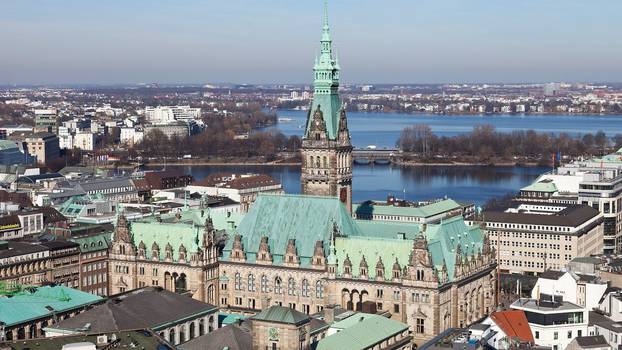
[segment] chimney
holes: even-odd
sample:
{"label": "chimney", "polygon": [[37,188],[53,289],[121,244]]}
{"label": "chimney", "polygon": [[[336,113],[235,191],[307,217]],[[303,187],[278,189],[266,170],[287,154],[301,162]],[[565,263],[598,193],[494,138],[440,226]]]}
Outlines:
{"label": "chimney", "polygon": [[265,296],[261,298],[261,308],[262,310],[266,309],[270,306],[270,302],[271,298],[266,296]]}
{"label": "chimney", "polygon": [[332,324],[335,320],[335,311],[336,305],[334,304],[329,304],[324,307],[324,320],[328,325]]}

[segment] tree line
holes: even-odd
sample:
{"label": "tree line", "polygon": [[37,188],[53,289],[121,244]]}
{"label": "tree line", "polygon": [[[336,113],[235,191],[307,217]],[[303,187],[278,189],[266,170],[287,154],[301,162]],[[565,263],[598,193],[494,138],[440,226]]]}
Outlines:
{"label": "tree line", "polygon": [[261,157],[266,160],[274,160],[280,152],[295,152],[301,147],[301,141],[299,137],[295,136],[288,137],[278,131],[269,129],[264,131],[257,130],[264,126],[272,125],[277,117],[258,111],[253,111],[246,113],[236,113],[226,117],[214,115],[207,115],[203,117],[208,127],[201,133],[183,137],[175,136],[167,137],[162,131],[155,129],[148,132],[141,143],[135,146],[132,152],[136,155],[141,155],[145,157],[181,157],[188,154],[200,158],[214,157],[229,158],[254,158]]}
{"label": "tree line", "polygon": [[611,146],[617,149],[622,146],[622,134],[617,134],[610,138],[602,130],[595,133],[587,133],[580,136],[572,136],[566,133],[557,134],[537,132],[533,130],[518,130],[506,133],[496,131],[495,127],[491,125],[476,125],[471,132],[453,136],[436,136],[428,124],[419,124],[403,128],[396,145],[405,152],[410,152],[421,158],[426,158],[455,156],[473,157],[481,161],[485,161],[495,158],[511,159],[515,157],[527,157],[537,159],[550,160],[552,155],[560,154],[573,157],[595,155],[601,155],[611,150]]}

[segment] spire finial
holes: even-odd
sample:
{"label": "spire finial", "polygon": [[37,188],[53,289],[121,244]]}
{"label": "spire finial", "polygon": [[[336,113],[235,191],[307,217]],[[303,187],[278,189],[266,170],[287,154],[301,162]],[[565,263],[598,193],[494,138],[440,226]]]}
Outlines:
{"label": "spire finial", "polygon": [[[323,22],[322,35],[322,39],[321,41],[325,42],[329,42],[331,41],[330,36],[330,31],[328,19],[328,1],[326,0],[324,2],[324,11]],[[328,49],[330,48],[322,46],[322,51],[323,51],[330,50]]]}
{"label": "spire finial", "polygon": [[329,26],[328,21],[328,0],[324,0],[324,10],[323,25],[325,29],[328,29]]}

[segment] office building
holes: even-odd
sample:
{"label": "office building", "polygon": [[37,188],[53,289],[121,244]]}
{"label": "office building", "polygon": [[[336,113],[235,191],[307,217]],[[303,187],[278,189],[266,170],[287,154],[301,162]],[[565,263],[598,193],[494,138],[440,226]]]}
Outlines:
{"label": "office building", "polygon": [[503,272],[532,274],[536,275],[549,269],[560,270],[576,257],[603,254],[603,215],[597,210],[585,205],[566,205],[531,202],[516,202],[514,206],[502,211],[488,211],[484,213],[485,226],[493,246],[498,247],[500,268]]}

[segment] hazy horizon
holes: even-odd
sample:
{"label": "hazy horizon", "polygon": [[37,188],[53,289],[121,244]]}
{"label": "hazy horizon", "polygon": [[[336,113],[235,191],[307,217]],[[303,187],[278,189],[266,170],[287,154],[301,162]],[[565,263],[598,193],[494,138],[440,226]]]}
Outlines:
{"label": "hazy horizon", "polygon": [[[311,84],[313,59],[319,48],[322,8],[322,1],[269,0],[258,2],[248,0],[171,2],[138,0],[132,1],[59,0],[53,1],[20,0],[0,3],[0,39],[5,45],[0,60],[0,85],[130,85],[140,83],[158,83],[166,85],[201,84],[223,82],[257,84]],[[389,2],[362,0],[331,0],[329,4],[329,15],[335,51],[339,54],[343,84],[541,83],[553,81],[574,82],[622,82],[622,45],[616,45],[622,24],[616,16],[622,9],[622,2],[611,0],[586,1],[576,0],[561,0],[506,2],[495,0],[479,0],[468,2],[461,0],[396,0]]]}

